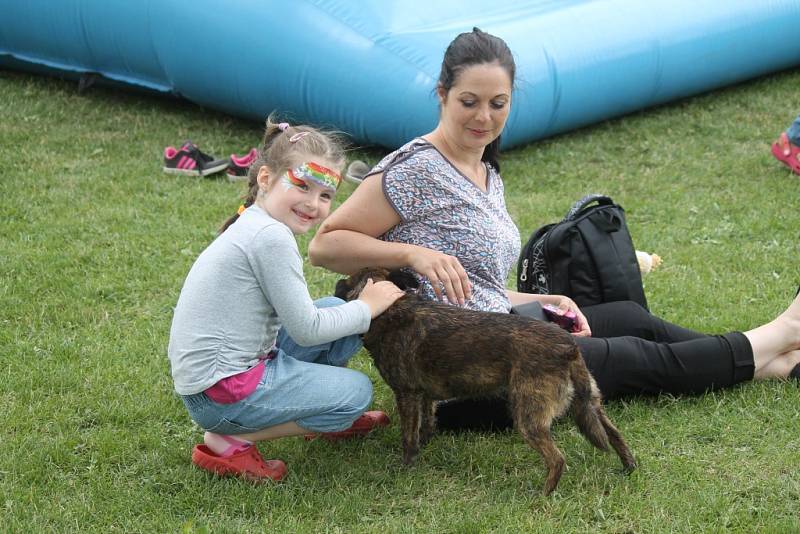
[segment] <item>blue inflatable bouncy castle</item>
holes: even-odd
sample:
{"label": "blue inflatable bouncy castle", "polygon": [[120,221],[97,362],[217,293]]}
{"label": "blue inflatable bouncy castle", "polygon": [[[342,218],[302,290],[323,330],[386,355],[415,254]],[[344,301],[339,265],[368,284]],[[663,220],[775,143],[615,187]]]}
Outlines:
{"label": "blue inflatable bouncy castle", "polygon": [[646,107],[800,64],[800,0],[669,0],[658,2],[635,0],[403,0],[187,1],[165,0],[0,0],[0,67],[96,74],[118,82],[179,95],[205,106],[260,121],[274,109],[295,120],[333,127],[351,134],[355,142],[395,147],[435,126],[438,111],[434,90],[444,49],[454,36],[475,26],[505,39],[514,53],[518,67],[517,87],[503,144],[508,147]]}

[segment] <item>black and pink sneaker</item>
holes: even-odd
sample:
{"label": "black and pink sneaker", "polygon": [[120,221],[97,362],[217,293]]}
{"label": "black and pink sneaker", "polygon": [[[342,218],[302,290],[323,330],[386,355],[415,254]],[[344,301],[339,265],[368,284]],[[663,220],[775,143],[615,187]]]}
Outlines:
{"label": "black and pink sneaker", "polygon": [[190,141],[186,141],[179,149],[169,146],[164,149],[164,165],[163,169],[165,173],[193,176],[204,176],[216,173],[228,168],[228,159],[222,159],[216,160],[211,156],[200,151],[198,147]]}
{"label": "black and pink sneaker", "polygon": [[230,157],[226,173],[229,181],[234,182],[243,182],[248,180],[248,175],[250,166],[258,156],[256,148],[252,148],[246,155],[240,156],[233,154]]}

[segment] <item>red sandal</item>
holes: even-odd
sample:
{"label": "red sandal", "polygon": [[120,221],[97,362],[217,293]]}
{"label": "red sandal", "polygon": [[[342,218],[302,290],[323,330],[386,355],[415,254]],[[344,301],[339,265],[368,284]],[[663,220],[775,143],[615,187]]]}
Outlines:
{"label": "red sandal", "polygon": [[305,440],[311,440],[320,437],[329,441],[335,441],[357,437],[366,435],[375,428],[388,426],[391,423],[389,418],[383,411],[367,411],[354,421],[350,428],[341,431],[316,434],[309,434],[305,435]]}
{"label": "red sandal", "polygon": [[282,460],[272,460],[264,461],[255,445],[248,447],[242,451],[228,457],[218,456],[204,444],[197,444],[192,451],[192,463],[200,468],[221,476],[237,476],[255,482],[262,482],[267,480],[278,481],[284,478],[287,473],[287,468]]}
{"label": "red sandal", "polygon": [[787,134],[784,132],[774,144],[773,142],[771,151],[775,158],[787,166],[796,174],[800,175],[800,148],[789,140]]}

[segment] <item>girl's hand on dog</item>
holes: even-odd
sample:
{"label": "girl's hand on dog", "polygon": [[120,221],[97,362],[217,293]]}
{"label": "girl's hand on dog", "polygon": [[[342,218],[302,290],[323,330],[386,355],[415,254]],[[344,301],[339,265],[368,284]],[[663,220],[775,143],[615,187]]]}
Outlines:
{"label": "girl's hand on dog", "polygon": [[437,299],[441,301],[443,293],[447,295],[448,301],[463,306],[472,295],[472,286],[465,270],[457,258],[440,252],[422,247],[416,247],[408,261],[408,266],[421,275],[427,278],[430,282]]}
{"label": "girl's hand on dog", "polygon": [[373,319],[381,314],[397,300],[406,293],[391,282],[387,281],[381,281],[375,284],[370,277],[358,297],[358,298],[369,306],[371,313]]}
{"label": "girl's hand on dog", "polygon": [[571,311],[576,314],[575,329],[572,333],[573,335],[583,337],[591,337],[591,331],[586,318],[582,313],[576,303],[568,297],[558,295],[560,296],[554,296],[555,298],[554,304],[563,311]]}

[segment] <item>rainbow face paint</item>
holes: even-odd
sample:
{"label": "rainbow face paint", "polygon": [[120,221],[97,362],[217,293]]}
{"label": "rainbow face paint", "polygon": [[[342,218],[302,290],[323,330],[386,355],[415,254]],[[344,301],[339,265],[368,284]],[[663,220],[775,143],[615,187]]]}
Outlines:
{"label": "rainbow face paint", "polygon": [[312,162],[306,162],[293,169],[289,169],[286,176],[292,185],[305,185],[307,182],[312,181],[320,186],[336,190],[341,182],[341,178],[339,174],[334,171],[323,166]]}

